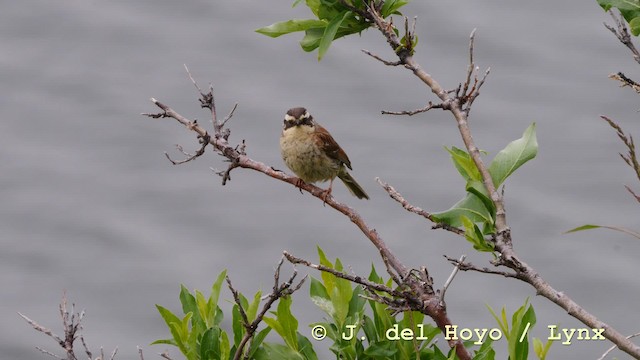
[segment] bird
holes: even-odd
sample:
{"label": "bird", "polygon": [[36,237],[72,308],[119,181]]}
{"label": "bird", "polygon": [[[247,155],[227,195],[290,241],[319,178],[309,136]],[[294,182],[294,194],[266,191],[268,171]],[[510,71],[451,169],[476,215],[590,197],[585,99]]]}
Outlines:
{"label": "bird", "polygon": [[351,162],[346,153],[338,144],[327,130],[316,122],[309,112],[303,107],[296,107],[288,110],[285,115],[283,129],[280,139],[281,154],[284,162],[299,178],[296,186],[301,187],[301,181],[308,183],[323,182],[329,180],[330,184],[323,197],[324,203],[331,192],[334,179],[338,177],[352,194],[360,199],[370,199],[365,191],[356,181],[346,169],[352,170]]}

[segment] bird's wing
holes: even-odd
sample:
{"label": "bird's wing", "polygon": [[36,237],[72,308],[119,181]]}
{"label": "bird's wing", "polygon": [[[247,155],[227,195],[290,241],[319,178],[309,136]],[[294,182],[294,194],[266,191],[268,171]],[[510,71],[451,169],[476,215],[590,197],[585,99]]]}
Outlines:
{"label": "bird's wing", "polygon": [[328,131],[320,125],[316,124],[316,141],[321,149],[330,157],[334,159],[338,160],[344,164],[350,169],[352,169],[350,161],[347,155],[344,151],[338,144]]}

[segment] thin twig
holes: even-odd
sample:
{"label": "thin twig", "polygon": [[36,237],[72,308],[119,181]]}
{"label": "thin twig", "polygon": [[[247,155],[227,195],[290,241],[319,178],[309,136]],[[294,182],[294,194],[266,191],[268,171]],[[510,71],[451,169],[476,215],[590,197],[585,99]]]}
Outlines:
{"label": "thin twig", "polygon": [[[602,354],[603,355],[596,360],[604,360],[605,358],[609,353],[619,347],[615,345],[611,347],[606,351]],[[625,337],[628,339],[629,339],[640,336],[640,333],[636,333]]]}
{"label": "thin twig", "polygon": [[246,345],[253,337],[260,323],[269,309],[270,309],[274,302],[283,297],[290,295],[299,290],[307,278],[307,275],[299,281],[297,285],[293,286],[297,273],[295,266],[291,277],[285,282],[280,284],[280,272],[284,259],[282,256],[274,272],[274,285],[270,294],[265,298],[266,300],[261,310],[250,324],[246,313],[240,301],[238,292],[232,285],[228,276],[227,282],[241,313],[243,320],[243,325],[246,329],[245,333],[238,346],[233,360],[238,360],[242,358]]}
{"label": "thin twig", "polygon": [[463,254],[458,260],[457,263],[443,286],[443,287],[440,294],[440,298],[443,303],[444,301],[446,292],[456,275],[460,269],[460,264],[463,263],[467,256]]}
{"label": "thin twig", "polygon": [[466,271],[473,271],[490,274],[499,275],[505,277],[510,278],[523,279],[519,274],[510,272],[493,270],[486,267],[479,267],[469,262],[459,261],[459,259],[449,257],[445,255],[444,256],[447,260],[456,266],[459,270]]}
{"label": "thin twig", "polygon": [[365,49],[361,49],[361,51],[375,59],[379,61],[388,66],[397,66],[402,65],[401,61],[388,61],[383,59],[377,55]]}
{"label": "thin twig", "polygon": [[616,28],[604,22],[604,26],[614,34],[622,44],[624,44],[631,51],[636,62],[640,63],[640,52],[636,48],[632,41],[624,19],[620,13],[617,18],[613,11],[609,11],[609,13],[613,19],[616,25]]}
{"label": "thin twig", "polygon": [[631,87],[636,93],[640,93],[640,84],[633,80],[627,77],[624,73],[620,72],[617,72],[619,73],[609,75],[609,78],[619,81],[621,83],[621,87]]}
{"label": "thin twig", "polygon": [[397,190],[387,183],[382,181],[380,178],[376,178],[376,180],[383,188],[389,195],[389,196],[400,204],[401,204],[404,209],[410,212],[417,214],[434,223],[436,228],[441,228],[448,231],[452,232],[458,235],[464,236],[465,232],[464,230],[442,223],[440,223],[428,212],[419,207],[413,205],[408,202]]}
{"label": "thin twig", "polygon": [[195,159],[203,155],[207,146],[209,145],[209,140],[210,136],[207,132],[204,137],[200,137],[201,147],[194,154],[190,154],[184,151],[183,147],[177,143],[176,146],[177,150],[183,153],[187,157],[184,159],[179,161],[175,161],[169,156],[167,152],[164,153],[168,160],[174,165],[178,165],[186,163]]}
{"label": "thin twig", "polygon": [[607,122],[616,132],[619,138],[627,148],[628,152],[626,155],[621,153],[618,153],[625,162],[629,166],[634,170],[635,174],[640,182],[640,163],[639,163],[633,139],[630,135],[626,135],[620,125],[619,125],[607,116],[602,115],[601,118]]}
{"label": "thin twig", "polygon": [[304,259],[296,257],[284,250],[283,254],[286,259],[293,264],[299,264],[321,271],[330,273],[337,277],[348,280],[366,287],[367,289],[384,292],[397,297],[405,297],[402,293],[397,290],[392,289],[382,284],[375,283],[361,277],[344,273],[326,266],[312,263]]}
{"label": "thin twig", "polygon": [[414,110],[394,111],[390,111],[382,110],[381,112],[382,114],[395,115],[406,115],[411,116],[419,113],[423,113],[435,108],[438,108],[443,109],[444,105],[441,103],[437,104],[433,104],[433,102],[429,101],[428,105],[422,108]]}

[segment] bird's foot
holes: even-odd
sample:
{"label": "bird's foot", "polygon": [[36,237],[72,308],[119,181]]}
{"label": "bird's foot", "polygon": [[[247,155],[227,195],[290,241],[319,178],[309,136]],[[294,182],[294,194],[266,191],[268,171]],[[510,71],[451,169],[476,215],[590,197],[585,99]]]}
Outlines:
{"label": "bird's foot", "polygon": [[330,188],[324,191],[323,192],[322,198],[323,200],[323,206],[326,206],[327,199],[330,195],[331,196],[332,189]]}
{"label": "bird's foot", "polygon": [[302,179],[298,178],[296,182],[296,186],[299,190],[301,194],[303,194],[302,187],[302,186],[305,182]]}

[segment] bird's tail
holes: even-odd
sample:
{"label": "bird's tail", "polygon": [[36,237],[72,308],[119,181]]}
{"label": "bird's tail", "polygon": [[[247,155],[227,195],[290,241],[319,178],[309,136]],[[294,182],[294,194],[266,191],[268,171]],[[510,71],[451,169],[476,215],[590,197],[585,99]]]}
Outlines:
{"label": "bird's tail", "polygon": [[353,195],[360,199],[369,199],[369,197],[362,187],[358,184],[354,178],[345,170],[342,170],[338,175],[338,176]]}

